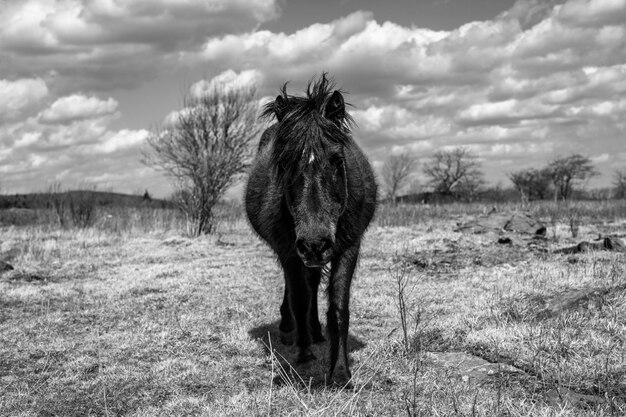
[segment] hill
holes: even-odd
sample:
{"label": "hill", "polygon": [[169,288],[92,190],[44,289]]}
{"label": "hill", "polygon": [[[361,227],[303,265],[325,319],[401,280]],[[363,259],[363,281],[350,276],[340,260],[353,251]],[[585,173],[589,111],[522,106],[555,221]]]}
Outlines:
{"label": "hill", "polygon": [[146,193],[143,195],[135,195],[111,192],[92,190],[72,190],[61,192],[35,193],[22,194],[0,195],[0,209],[18,208],[31,209],[40,209],[52,207],[60,201],[78,201],[89,202],[101,207],[139,207],[162,208],[169,208],[173,207],[173,203],[167,200],[161,199],[153,199]]}

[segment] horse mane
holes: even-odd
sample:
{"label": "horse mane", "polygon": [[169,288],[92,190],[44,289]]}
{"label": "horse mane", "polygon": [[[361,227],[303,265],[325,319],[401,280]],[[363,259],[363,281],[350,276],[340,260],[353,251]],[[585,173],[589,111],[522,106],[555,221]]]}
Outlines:
{"label": "horse mane", "polygon": [[[282,112],[282,118],[277,131],[273,159],[278,169],[279,179],[293,178],[299,167],[303,155],[316,154],[313,163],[319,166],[327,156],[331,148],[340,148],[346,145],[349,141],[351,130],[354,125],[354,119],[345,111],[333,122],[324,116],[327,103],[335,91],[335,82],[327,77],[325,71],[318,80],[313,79],[308,82],[305,96],[291,95],[287,93],[287,82],[281,87],[281,93],[282,103],[276,100],[265,105],[261,117],[271,118]],[[345,102],[346,107],[351,105]]]}

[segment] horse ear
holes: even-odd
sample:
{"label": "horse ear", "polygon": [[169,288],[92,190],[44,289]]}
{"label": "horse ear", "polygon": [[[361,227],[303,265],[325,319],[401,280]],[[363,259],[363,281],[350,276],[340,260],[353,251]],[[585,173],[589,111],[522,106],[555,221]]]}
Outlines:
{"label": "horse ear", "polygon": [[274,112],[278,122],[282,121],[283,118],[286,112],[286,100],[280,95],[278,95],[274,103]]}
{"label": "horse ear", "polygon": [[345,103],[342,95],[339,91],[335,90],[329,99],[325,107],[325,117],[338,125],[340,125],[344,119],[346,114],[345,111]]}

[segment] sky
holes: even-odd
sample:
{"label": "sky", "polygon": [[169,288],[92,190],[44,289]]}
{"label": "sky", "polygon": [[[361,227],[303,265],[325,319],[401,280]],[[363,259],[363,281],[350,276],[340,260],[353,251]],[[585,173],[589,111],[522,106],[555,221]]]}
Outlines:
{"label": "sky", "polygon": [[[255,82],[260,100],[275,96],[283,83],[289,81],[289,92],[297,95],[311,78],[327,70],[345,92],[357,125],[352,134],[378,169],[390,153],[413,153],[422,166],[434,152],[464,146],[478,156],[489,183],[509,186],[508,172],[544,165],[555,157],[578,153],[590,157],[600,174],[589,182],[588,187],[609,187],[615,170],[626,171],[626,0],[406,0],[390,1],[362,0],[311,1],[295,0],[0,0],[0,193],[42,192],[55,182],[68,189],[87,185],[123,193],[143,193],[147,189],[153,196],[166,197],[173,191],[164,174],[140,162],[147,136],[181,108],[183,96],[207,83]],[[228,192],[234,199],[241,193],[241,185]],[[416,178],[423,183],[427,180],[419,173]]]}

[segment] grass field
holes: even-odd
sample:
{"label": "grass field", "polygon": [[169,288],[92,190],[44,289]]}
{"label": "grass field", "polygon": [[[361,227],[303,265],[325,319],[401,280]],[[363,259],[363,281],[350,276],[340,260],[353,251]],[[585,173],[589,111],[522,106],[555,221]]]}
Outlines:
{"label": "grass field", "polygon": [[[350,343],[354,388],[344,389],[324,385],[327,344],[313,346],[318,362],[295,367],[295,347],[280,345],[277,326],[283,285],[282,273],[269,249],[252,233],[239,210],[223,216],[216,235],[190,239],[180,232],[171,216],[104,217],[96,226],[83,229],[62,229],[41,224],[0,227],[0,257],[16,268],[0,274],[0,416],[185,416],[296,415],[421,416],[626,416],[626,267],[624,254],[603,251],[568,255],[551,253],[555,249],[608,234],[626,235],[625,203],[615,202],[598,206],[546,204],[524,207],[547,222],[549,238],[536,250],[494,244],[491,236],[454,232],[457,221],[491,210],[488,206],[381,207],[378,219],[366,235],[352,293]],[[464,369],[457,357],[482,358],[492,364],[490,373]],[[588,294],[574,303],[559,303],[560,296]],[[572,222],[577,222],[577,238],[572,237]]]}

